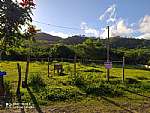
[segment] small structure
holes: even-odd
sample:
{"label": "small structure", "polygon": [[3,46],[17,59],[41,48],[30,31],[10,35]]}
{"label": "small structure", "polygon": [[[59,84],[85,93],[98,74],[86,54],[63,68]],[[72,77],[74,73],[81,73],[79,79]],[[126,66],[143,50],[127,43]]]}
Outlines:
{"label": "small structure", "polygon": [[54,64],[54,74],[55,76],[55,72],[57,69],[57,74],[60,75],[62,74],[63,70],[63,65],[61,64]]}

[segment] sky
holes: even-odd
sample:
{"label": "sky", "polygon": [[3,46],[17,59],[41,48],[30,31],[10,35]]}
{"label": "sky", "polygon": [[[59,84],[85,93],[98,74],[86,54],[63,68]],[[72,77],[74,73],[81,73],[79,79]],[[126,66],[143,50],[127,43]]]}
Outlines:
{"label": "sky", "polygon": [[[150,0],[34,0],[36,4],[36,8],[33,11],[33,24],[37,26],[37,28],[44,32],[57,36],[64,37],[62,38],[67,38],[68,36],[77,35],[93,36],[102,38],[106,38],[107,36],[107,26],[110,26],[110,36],[121,36],[137,38],[143,38],[150,39]],[[68,27],[66,28],[61,28],[63,27]]]}

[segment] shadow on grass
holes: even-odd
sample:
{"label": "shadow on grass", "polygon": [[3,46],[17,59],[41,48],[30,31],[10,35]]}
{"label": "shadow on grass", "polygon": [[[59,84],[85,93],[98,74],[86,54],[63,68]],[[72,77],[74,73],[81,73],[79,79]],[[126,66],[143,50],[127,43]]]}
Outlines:
{"label": "shadow on grass", "polygon": [[83,70],[83,72],[96,72],[99,73],[97,72],[102,73],[104,72],[97,69],[86,69],[88,70]]}
{"label": "shadow on grass", "polygon": [[147,68],[140,65],[126,65],[125,68],[128,69],[136,69],[141,70],[150,71],[150,68]]}
{"label": "shadow on grass", "polygon": [[124,91],[128,91],[129,92],[137,95],[140,96],[150,99],[150,97],[148,96],[142,95],[144,94],[139,94],[139,93],[129,90],[125,88],[123,88]]}
{"label": "shadow on grass", "polygon": [[29,87],[30,86],[27,86],[27,90],[31,98],[31,100],[32,100],[35,107],[38,113],[43,113],[38,103],[36,98],[31,91]]}
{"label": "shadow on grass", "polygon": [[148,80],[148,78],[146,77],[140,76],[135,77],[140,80]]}
{"label": "shadow on grass", "polygon": [[103,96],[101,96],[101,98],[110,103],[120,108],[125,111],[131,113],[135,113],[133,111],[122,106],[121,104],[117,103],[114,101]]}

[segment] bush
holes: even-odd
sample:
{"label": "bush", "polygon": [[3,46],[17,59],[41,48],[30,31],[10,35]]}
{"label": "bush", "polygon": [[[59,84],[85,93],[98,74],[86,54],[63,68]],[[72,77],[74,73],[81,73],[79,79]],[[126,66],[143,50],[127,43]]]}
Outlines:
{"label": "bush", "polygon": [[68,86],[66,87],[48,87],[47,92],[44,94],[46,94],[45,98],[46,100],[55,101],[61,101],[73,99],[77,99],[81,97],[83,94],[78,88],[70,86],[71,87]]}
{"label": "bush", "polygon": [[29,81],[29,86],[30,86],[34,89],[32,90],[39,91],[42,87],[43,89],[46,85],[44,81],[44,80],[39,73],[35,74],[34,74],[30,76]]}
{"label": "bush", "polygon": [[72,75],[71,78],[71,83],[72,85],[76,85],[78,87],[85,87],[86,83],[86,82],[83,76],[77,73],[76,75]]}

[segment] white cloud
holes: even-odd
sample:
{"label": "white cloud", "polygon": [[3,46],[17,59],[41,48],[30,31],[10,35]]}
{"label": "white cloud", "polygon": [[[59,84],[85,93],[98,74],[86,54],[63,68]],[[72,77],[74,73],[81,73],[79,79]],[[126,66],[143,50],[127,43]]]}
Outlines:
{"label": "white cloud", "polygon": [[80,27],[82,30],[87,29],[88,29],[87,24],[86,22],[82,22],[80,25]]}
{"label": "white cloud", "polygon": [[99,31],[93,28],[90,28],[87,24],[86,22],[82,22],[80,25],[80,27],[84,32],[86,35],[90,36],[99,37]]}
{"label": "white cloud", "polygon": [[150,33],[147,33],[140,35],[135,38],[142,39],[149,39],[150,41]]}
{"label": "white cloud", "polygon": [[[116,4],[114,4],[110,6],[104,13],[105,14],[102,14],[99,18],[99,20],[105,22],[109,25],[110,25],[110,37],[119,36],[130,36],[130,34],[134,32],[133,28],[132,27],[133,25],[129,27],[125,22],[125,20],[120,18],[121,19],[117,19],[116,16],[117,15],[116,12]],[[101,30],[100,37],[102,38],[106,38],[108,34],[108,32],[106,28],[104,29],[103,27]]]}
{"label": "white cloud", "polygon": [[70,35],[71,37],[71,35],[60,32],[59,32],[52,31],[48,33],[54,36],[58,36],[64,38],[68,38]]}
{"label": "white cloud", "polygon": [[108,24],[110,22],[115,22],[116,20],[116,4],[114,4],[110,6],[104,13],[105,14],[102,14],[99,18],[100,21],[104,21],[102,20],[106,19]]}
{"label": "white cloud", "polygon": [[124,20],[120,20],[117,24],[117,29],[115,30],[119,33],[118,34],[122,35],[120,34],[129,34],[133,32],[133,29],[129,28],[125,23]]}
{"label": "white cloud", "polygon": [[99,37],[99,33],[96,29],[88,28],[89,29],[85,29],[85,33],[87,34],[91,34],[91,37],[93,33],[93,36],[98,37]]}
{"label": "white cloud", "polygon": [[[129,36],[133,31],[133,29],[128,27],[125,23],[126,22],[122,19],[120,20],[115,24],[111,26],[110,27],[110,37],[119,36]],[[108,32],[106,28],[102,28],[102,31],[100,35],[101,38],[106,38],[108,36]]]}
{"label": "white cloud", "polygon": [[138,36],[135,38],[144,39],[150,39],[150,15],[145,15],[144,17],[139,20],[139,25],[138,28],[139,26],[138,31],[139,32],[142,34]]}
{"label": "white cloud", "polygon": [[150,33],[150,16],[149,15],[145,15],[143,19],[140,20],[139,25],[139,31],[142,33]]}

